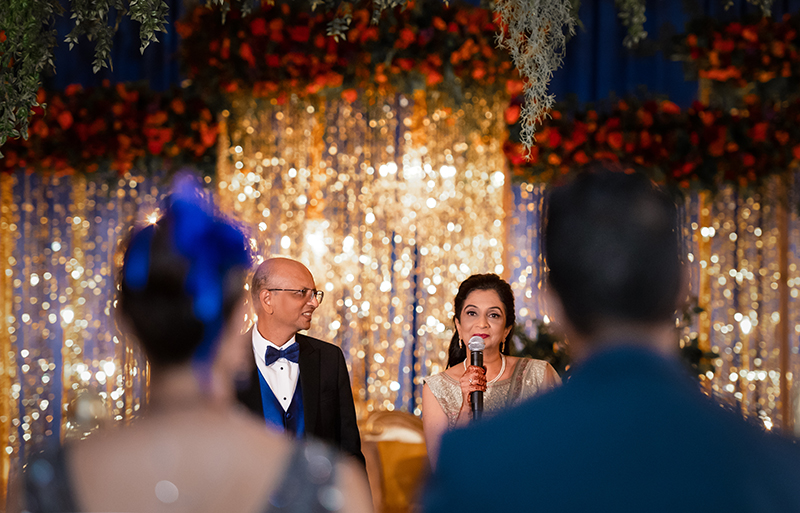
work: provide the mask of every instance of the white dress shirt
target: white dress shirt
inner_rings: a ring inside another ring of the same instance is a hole
[[[284,358],[280,358],[268,367],[265,361],[265,355],[268,347],[272,346],[279,350],[285,349],[296,343],[294,336],[281,347],[278,346],[264,338],[254,325],[252,343],[256,364],[259,371],[285,411],[290,407],[297,384],[299,375],[299,365]]]

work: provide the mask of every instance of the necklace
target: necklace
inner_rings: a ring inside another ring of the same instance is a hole
[[[487,385],[495,382],[499,380],[499,378],[503,375],[506,368],[506,359],[505,355],[501,353],[501,368],[498,374],[491,380],[487,381]],[[466,358],[463,362],[465,371],[466,371],[467,367]]]

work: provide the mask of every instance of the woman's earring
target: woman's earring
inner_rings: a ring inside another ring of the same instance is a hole
[[[464,347],[463,338],[462,340],[459,336],[459,347],[460,349],[464,349]]]
[[[505,352],[505,346],[506,344],[505,339],[501,344],[500,352],[503,353]]]

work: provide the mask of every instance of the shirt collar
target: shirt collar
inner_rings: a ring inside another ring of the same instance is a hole
[[[271,346],[281,350],[289,347],[296,342],[296,338],[294,335],[282,346],[278,346],[261,335],[256,325],[254,325],[252,332],[252,344],[255,355],[263,363],[265,359],[265,354],[268,347]]]

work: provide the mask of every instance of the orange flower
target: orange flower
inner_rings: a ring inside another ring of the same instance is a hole
[[[395,44],[395,48],[405,49],[416,41],[416,36],[413,30],[406,28],[401,29],[398,39]]]
[[[667,114],[677,115],[681,113],[681,108],[674,103],[669,101],[663,101],[660,105],[661,111]]]
[[[507,93],[513,97],[518,95],[522,93],[524,89],[524,84],[522,80],[515,79],[511,79],[506,81],[506,89]]]
[[[431,70],[427,75],[426,80],[426,84],[429,86],[433,86],[438,84],[443,81],[443,76],[436,71]]]
[[[400,68],[405,71],[409,71],[413,69],[415,63],[414,60],[406,58],[399,58],[395,60],[395,61]]]
[[[616,131],[612,132],[608,135],[608,144],[616,150],[620,150],[622,148],[624,140],[621,132]]]
[[[758,42],[758,35],[756,29],[752,27],[745,27],[742,32],[742,37],[746,40],[750,42]]]
[[[64,93],[67,97],[73,96],[83,90],[83,88],[81,84],[70,84],[65,88]]]
[[[652,144],[652,138],[648,131],[641,131],[640,134],[640,146],[644,149],[645,149],[649,148]]]
[[[222,47],[220,52],[220,56],[224,59],[226,60],[230,58],[230,46],[231,42],[229,38],[224,38],[222,42]]]
[[[589,158],[583,150],[579,150],[574,156],[573,159],[577,164],[584,165],[591,161],[590,160]]]
[[[251,49],[250,45],[246,42],[242,42],[239,48],[239,56],[243,59],[248,63],[249,67],[254,68],[256,64],[256,61]]]
[[[514,125],[518,121],[521,111],[521,106],[515,104],[508,107],[504,112],[504,116],[506,123],[510,125]]]
[[[686,39],[687,44],[691,47],[693,47],[697,46],[697,36],[694,34],[689,34]]]
[[[170,102],[170,106],[173,111],[174,112],[179,115],[183,115],[185,112],[185,103],[179,98],[175,98]]]
[[[447,29],[447,24],[441,17],[435,16],[432,21],[435,28],[443,31]]]
[[[561,164],[561,158],[555,153],[550,153],[548,156],[547,160],[548,164],[555,166],[557,166]]]
[[[353,103],[357,100],[358,96],[357,92],[354,88],[350,88],[342,91],[341,96],[343,99],[352,104]]]
[[[69,129],[72,125],[74,120],[71,112],[65,110],[60,112],[57,117],[57,121],[61,128],[65,130]]]

